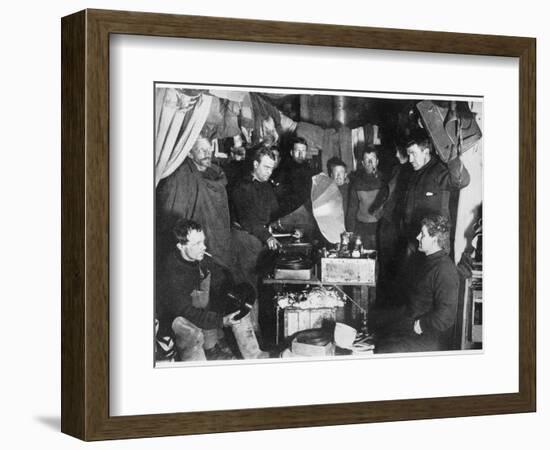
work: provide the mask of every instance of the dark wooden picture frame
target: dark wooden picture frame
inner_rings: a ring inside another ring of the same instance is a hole
[[[87,440],[177,435],[451,417],[536,411],[536,404],[536,138],[536,39],[529,38],[325,25],[99,10],[87,10],[62,18],[62,291],[62,408],[61,427],[63,432]],[[514,393],[302,406],[130,416],[109,416],[109,38],[110,34],[124,34],[357,48],[514,57],[519,58],[519,232],[519,391]]]

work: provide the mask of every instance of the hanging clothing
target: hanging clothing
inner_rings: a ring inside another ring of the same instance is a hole
[[[284,133],[294,133],[296,129],[297,125],[297,122],[296,122],[287,116],[282,113],[280,113],[281,123],[281,131]]]
[[[187,91],[179,89],[165,88],[158,88],[155,93],[156,108],[155,127],[155,184],[158,185],[161,180],[169,176],[182,164],[198,137],[208,117],[213,97],[202,93],[195,95],[187,95]]]
[[[250,93],[250,97],[254,118],[254,132],[255,130],[254,142],[260,142],[268,134],[274,135],[275,142],[278,140],[278,130],[281,130],[281,118],[279,110],[274,106],[262,97],[262,95],[258,93]]]
[[[216,137],[219,139],[240,135],[240,129],[238,121],[238,115],[240,108],[238,108],[236,103],[226,100],[222,100],[220,103],[220,108],[221,120],[217,127],[216,133]]]

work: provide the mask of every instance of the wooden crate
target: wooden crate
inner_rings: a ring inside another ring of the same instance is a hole
[[[376,278],[376,259],[360,258],[321,258],[321,281],[324,283],[365,283],[374,285]]]
[[[308,280],[312,279],[313,273],[312,269],[282,269],[276,268],[274,272],[274,279],[299,280]]]
[[[344,312],[343,307],[337,308],[323,308],[303,309],[288,307],[283,310],[283,314],[284,318],[283,323],[283,334],[285,338],[294,334],[299,331],[315,328],[320,328],[324,320],[342,321]]]

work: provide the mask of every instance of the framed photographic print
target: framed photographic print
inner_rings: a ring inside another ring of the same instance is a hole
[[[85,10],[62,19],[62,432],[87,440],[205,433],[535,411],[535,320],[535,39],[524,38],[96,10]]]

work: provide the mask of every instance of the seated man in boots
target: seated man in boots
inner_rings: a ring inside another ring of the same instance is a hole
[[[456,266],[448,255],[450,223],[446,217],[439,215],[425,217],[421,222],[421,230],[417,236],[418,246],[415,263],[410,265],[411,269],[407,282],[408,297],[406,306],[382,310],[374,311],[370,318],[370,327],[377,339],[375,353],[442,351],[450,350],[449,334],[456,319],[458,301],[459,279]]]
[[[173,336],[180,360],[221,359],[235,359],[229,348],[220,346],[218,342],[219,333],[223,327],[230,327],[240,323],[235,318],[239,311],[224,315],[224,306],[220,300],[221,294],[210,292],[210,268],[214,261],[204,259],[206,249],[204,232],[199,224],[191,220],[181,219],[174,228],[176,244],[157,274],[156,295],[156,313],[159,320],[159,336]]]

